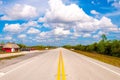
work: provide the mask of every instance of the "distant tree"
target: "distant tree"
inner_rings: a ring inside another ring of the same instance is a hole
[[[97,50],[97,43],[93,43],[95,44],[88,45],[86,50],[92,52],[98,51]]]
[[[113,40],[112,42],[111,51],[112,56],[116,56],[120,57],[120,41],[116,40]]]
[[[101,36],[103,41],[106,41],[107,39],[107,38],[105,34],[101,34],[103,35]]]
[[[86,51],[91,52],[96,52],[102,54],[108,55],[111,56],[120,57],[120,40],[107,40],[107,38],[105,34],[104,34],[100,37],[102,37],[102,40],[97,43],[95,43],[88,45],[81,45],[81,44],[73,46],[69,45],[66,45],[65,48],[69,48],[67,49],[74,48],[76,50]]]
[[[17,45],[21,48],[25,48],[28,47],[24,44],[19,44]]]
[[[72,47],[71,45],[65,45],[62,47],[69,49],[73,48]]]
[[[103,40],[102,40],[98,43],[97,48],[97,52],[103,54],[104,54],[105,50],[105,45]]]

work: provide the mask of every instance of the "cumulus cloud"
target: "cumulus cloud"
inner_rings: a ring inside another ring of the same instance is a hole
[[[38,23],[36,22],[38,21],[30,21],[27,23],[23,24],[23,26],[26,26],[29,27],[27,26],[32,27],[39,27]]]
[[[57,30],[64,29],[70,31],[68,30],[73,30],[72,34],[74,34],[78,36],[82,36],[85,37],[87,36],[83,34],[85,33],[86,34],[91,34],[97,32],[99,30],[106,32],[111,32],[116,31],[118,30],[117,26],[112,23],[111,19],[108,18],[103,16],[101,19],[97,19],[90,16],[85,13],[82,8],[81,9],[78,5],[74,4],[66,5],[60,0],[50,0],[49,3],[50,8],[46,11],[46,13],[44,17],[39,18],[39,22],[43,22],[45,26],[52,28],[52,29],[56,29],[57,27]],[[92,10],[91,13],[96,14],[100,14],[94,10]],[[58,32],[59,34],[59,31]]]
[[[26,34],[21,34],[17,36],[19,37],[18,38],[22,39],[25,38],[26,38]]]
[[[25,31],[29,28],[34,27],[40,28],[40,25],[36,22],[38,21],[29,21],[26,23],[21,24],[21,26],[22,30],[20,31]]]
[[[107,0],[108,3],[112,3],[112,6],[118,9],[120,9],[120,0]]]
[[[89,33],[83,35],[84,38],[91,37],[91,34],[87,34]]]
[[[70,31],[69,30],[65,30],[62,28],[57,27],[57,28],[53,30],[54,34],[57,35],[69,35],[70,33]]]
[[[16,33],[25,32],[29,29],[33,27],[36,28],[34,27],[39,28],[40,28],[40,25],[36,22],[38,21],[28,21],[27,23],[19,24],[20,23],[14,24],[5,24],[5,26],[3,30],[5,32],[9,32]]]
[[[10,7],[7,11],[6,9],[5,15],[0,18],[3,20],[12,20],[25,19],[30,19],[36,17],[38,15],[37,10],[35,7],[29,5],[23,4],[24,5],[20,4],[15,4],[11,9]]]
[[[4,40],[10,40],[14,39],[10,36],[6,36],[5,38],[4,36]]]
[[[98,15],[100,13],[95,10],[91,10],[91,14]]]
[[[114,1],[115,2],[111,5],[118,9],[120,9],[120,1],[116,1],[118,0]]]
[[[80,7],[75,4],[67,5],[67,6],[63,4],[61,0],[51,0],[49,1],[50,9],[48,10],[47,11],[44,18],[40,18],[39,22],[40,21],[49,22],[54,22],[52,23],[58,22],[56,23],[60,22],[59,23],[63,22],[67,22],[80,21],[90,20],[91,18],[87,15],[86,14],[82,9],[83,8],[78,8]]]
[[[104,16],[110,17],[119,16],[120,15],[120,11],[119,10],[111,13],[108,13]]]
[[[27,32],[27,34],[36,34],[41,32],[37,29],[35,28],[30,28]]]
[[[14,33],[15,31],[15,33],[20,31],[21,29],[20,24],[5,24],[5,26],[3,30],[3,31],[12,32]]]
[[[98,39],[101,37],[98,35],[93,35],[93,38]]]
[[[51,44],[55,43],[59,44],[58,41],[62,43],[69,43],[69,42],[73,43],[74,42],[78,43],[80,40],[79,38],[83,37],[84,38],[100,38],[101,35],[105,33],[106,34],[110,32],[116,32],[119,30],[120,32],[120,30],[117,26],[112,23],[111,19],[104,16],[98,19],[90,16],[89,15],[85,13],[85,11],[76,4],[67,4],[67,5],[62,2],[62,0],[49,0],[48,5],[49,3],[49,7],[43,17],[40,17],[38,21],[31,21],[31,20],[25,23],[19,24],[6,24],[4,30],[4,31],[15,32],[20,32],[17,38],[20,39],[26,38],[26,39],[31,41],[32,42],[34,41],[43,43],[44,42],[46,44]],[[32,6],[23,4],[16,4],[11,10],[7,10],[5,15],[1,18],[5,20],[26,19],[30,19],[35,17],[38,15],[37,12],[36,8]],[[91,10],[91,14],[97,15],[100,13],[96,11],[94,11],[96,10]],[[42,31],[40,27],[42,24],[42,27],[46,27],[48,29]],[[40,24],[38,23],[39,21],[40,23]],[[26,10],[25,8],[26,6]],[[34,39],[33,37],[34,35]],[[63,39],[63,42],[62,41]],[[65,41],[67,42],[64,42]]]
[[[118,30],[117,26],[112,23],[111,21],[112,20],[106,17],[102,17],[102,20],[101,18],[99,25],[100,23],[100,26],[101,30],[110,32],[114,32],[118,31]]]

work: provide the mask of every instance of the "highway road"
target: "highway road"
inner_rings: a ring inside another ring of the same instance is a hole
[[[37,56],[31,58],[18,63],[7,67],[2,69],[0,69],[0,80],[120,80],[120,68],[110,65],[104,63],[87,57],[76,53],[66,49],[62,48],[58,48],[56,49],[50,50],[44,53]]]

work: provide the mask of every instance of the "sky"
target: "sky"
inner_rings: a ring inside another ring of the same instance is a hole
[[[115,39],[120,40],[120,0],[0,0],[0,42],[4,41],[5,42],[11,42],[22,43],[28,45],[42,45],[61,46],[67,44],[73,45],[80,44],[86,45],[89,44],[100,41],[102,36],[100,35],[105,34],[109,40],[113,40]]]

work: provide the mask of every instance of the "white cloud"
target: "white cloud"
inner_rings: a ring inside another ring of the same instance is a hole
[[[40,27],[37,22],[38,21],[30,21],[21,25],[24,27]]]
[[[7,36],[3,39],[6,40],[11,40],[14,39],[10,36]]]
[[[100,20],[99,20],[88,15],[81,9],[83,8],[81,8],[75,4],[66,5],[60,0],[50,0],[49,3],[50,7],[47,11],[44,17],[40,18],[39,17],[39,22],[44,22],[44,25],[48,25],[46,26],[49,27],[53,29],[59,28],[63,29],[62,28],[66,30],[71,30],[71,28],[74,32],[72,33],[74,34],[85,37],[84,33],[87,34],[91,34],[97,32],[99,30],[107,32],[111,32],[119,30],[118,29],[118,27],[112,23],[111,19],[108,18],[103,16]],[[94,10],[92,12],[93,14],[97,14],[99,13]],[[58,32],[59,34],[59,31]]]
[[[36,34],[41,32],[39,30],[34,28],[30,28],[27,32],[27,34]]]
[[[11,32],[15,32],[15,33],[20,31],[21,29],[20,24],[5,24],[5,26],[3,30],[4,31]]]
[[[3,20],[10,20],[23,19],[30,19],[36,17],[38,15],[37,12],[36,8],[32,6],[24,4],[24,5],[19,4],[15,4],[11,9],[10,7],[7,11],[6,9],[6,14],[2,17],[0,18]]]
[[[54,34],[57,35],[69,35],[70,33],[70,31],[69,30],[65,30],[62,28],[57,27],[57,28],[53,30]]]
[[[108,4],[109,3],[111,2],[113,7],[114,7],[120,10],[120,0],[107,0]]]
[[[47,35],[46,32],[42,32],[38,35],[41,37],[45,37]]]
[[[11,10],[7,10],[6,13],[7,14],[3,17],[2,18],[6,19],[8,18],[9,20],[14,19],[30,19],[27,23],[18,24],[17,27],[18,25],[20,26],[16,28],[16,31],[13,27],[9,28],[5,29],[4,27],[4,31],[15,32],[19,32],[21,33],[17,34],[18,36],[17,38],[21,39],[26,38],[27,42],[29,39],[32,43],[34,41],[43,43],[44,42],[46,44],[52,44],[54,43],[59,44],[58,41],[62,43],[67,43],[68,42],[63,42],[65,41],[67,41],[73,43],[72,40],[77,43],[79,43],[78,37],[91,38],[89,37],[96,38],[100,38],[100,36],[104,33],[108,34],[107,33],[115,31],[115,32],[119,30],[117,26],[113,24],[110,18],[104,17],[97,19],[93,17],[90,16],[84,12],[82,8],[75,4],[70,4],[70,3],[66,5],[60,0],[50,0],[49,3],[50,7],[46,10],[46,12],[43,17],[40,17],[38,21],[41,23],[42,21],[43,23],[42,27],[43,26],[45,26],[50,31],[40,32],[41,31],[37,28],[40,28],[40,26],[37,21],[31,21],[31,19],[30,18],[33,18],[37,16],[38,15],[37,12],[36,8],[34,6],[34,11],[36,14],[37,15],[33,17],[32,15],[32,11],[28,10],[26,8],[25,12],[26,10],[25,14],[21,14],[22,11],[25,6],[25,5],[26,4],[19,4],[17,5],[22,7],[17,7],[15,11],[15,5]],[[100,14],[97,11],[93,10],[92,9],[91,13],[96,15]],[[32,7],[34,5],[30,6],[28,3],[26,6]],[[30,0],[30,5],[32,1],[33,3],[34,1],[35,0]],[[27,0],[20,0],[23,1],[29,1]],[[10,26],[10,24],[9,24],[6,26]],[[12,12],[13,10],[14,12],[14,13]],[[28,11],[29,13],[29,14],[27,13]],[[13,26],[13,24],[11,24],[12,26]],[[14,14],[15,16],[12,15]],[[43,9],[45,9],[44,7]],[[29,17],[30,15],[31,17]],[[14,27],[15,25],[14,23]],[[33,35],[31,35],[32,33]],[[9,37],[8,39],[10,39]],[[43,0],[44,1],[46,0]],[[34,36],[34,39],[33,37]]]
[[[13,3],[15,3],[24,4],[22,3],[33,6],[37,8],[37,12],[38,10],[40,17],[42,14],[43,16],[45,12],[48,7],[48,0],[14,0]]]
[[[61,0],[51,0],[49,1],[50,9],[48,10],[47,11],[44,18],[40,18],[40,21],[51,22],[55,23],[56,22],[60,22],[58,23],[63,22],[68,22],[77,21],[81,21],[81,22],[86,20],[90,20],[91,18],[87,15],[86,14],[82,9],[83,8],[78,8],[80,7],[75,4],[67,5],[67,6],[63,4]]]
[[[84,38],[91,37],[91,36],[92,35],[87,33],[83,35]]]
[[[99,31],[98,34],[99,35],[101,36],[103,34],[107,34],[105,32],[101,31]]]
[[[91,10],[91,14],[98,15],[100,13],[95,10]]]
[[[120,9],[120,1],[113,1],[115,2],[111,5],[118,9]]]
[[[22,39],[25,38],[26,38],[26,34],[21,34],[17,36],[19,37],[18,38]]]
[[[98,39],[101,37],[98,35],[93,35],[93,38]]]
[[[102,17],[102,19],[100,21],[100,25],[101,29],[105,31],[112,32],[118,31],[118,29],[116,25],[112,24],[111,19],[110,19],[106,17]]]
[[[110,17],[119,16],[120,14],[120,10],[110,13],[105,14],[105,16]]]
[[[32,27],[36,28],[34,27],[40,28],[40,25],[36,22],[38,21],[29,21],[26,23],[21,24],[21,31],[19,32],[26,32],[26,30],[27,30]]]
[[[18,33],[19,32],[25,32],[30,28],[35,27],[40,28],[39,23],[38,25],[37,21],[28,21],[27,23],[19,24],[20,23],[14,24],[5,24],[5,26],[3,30],[3,31],[8,32]],[[30,31],[29,30],[29,32],[30,32]],[[38,32],[38,31],[37,30],[37,32]]]

